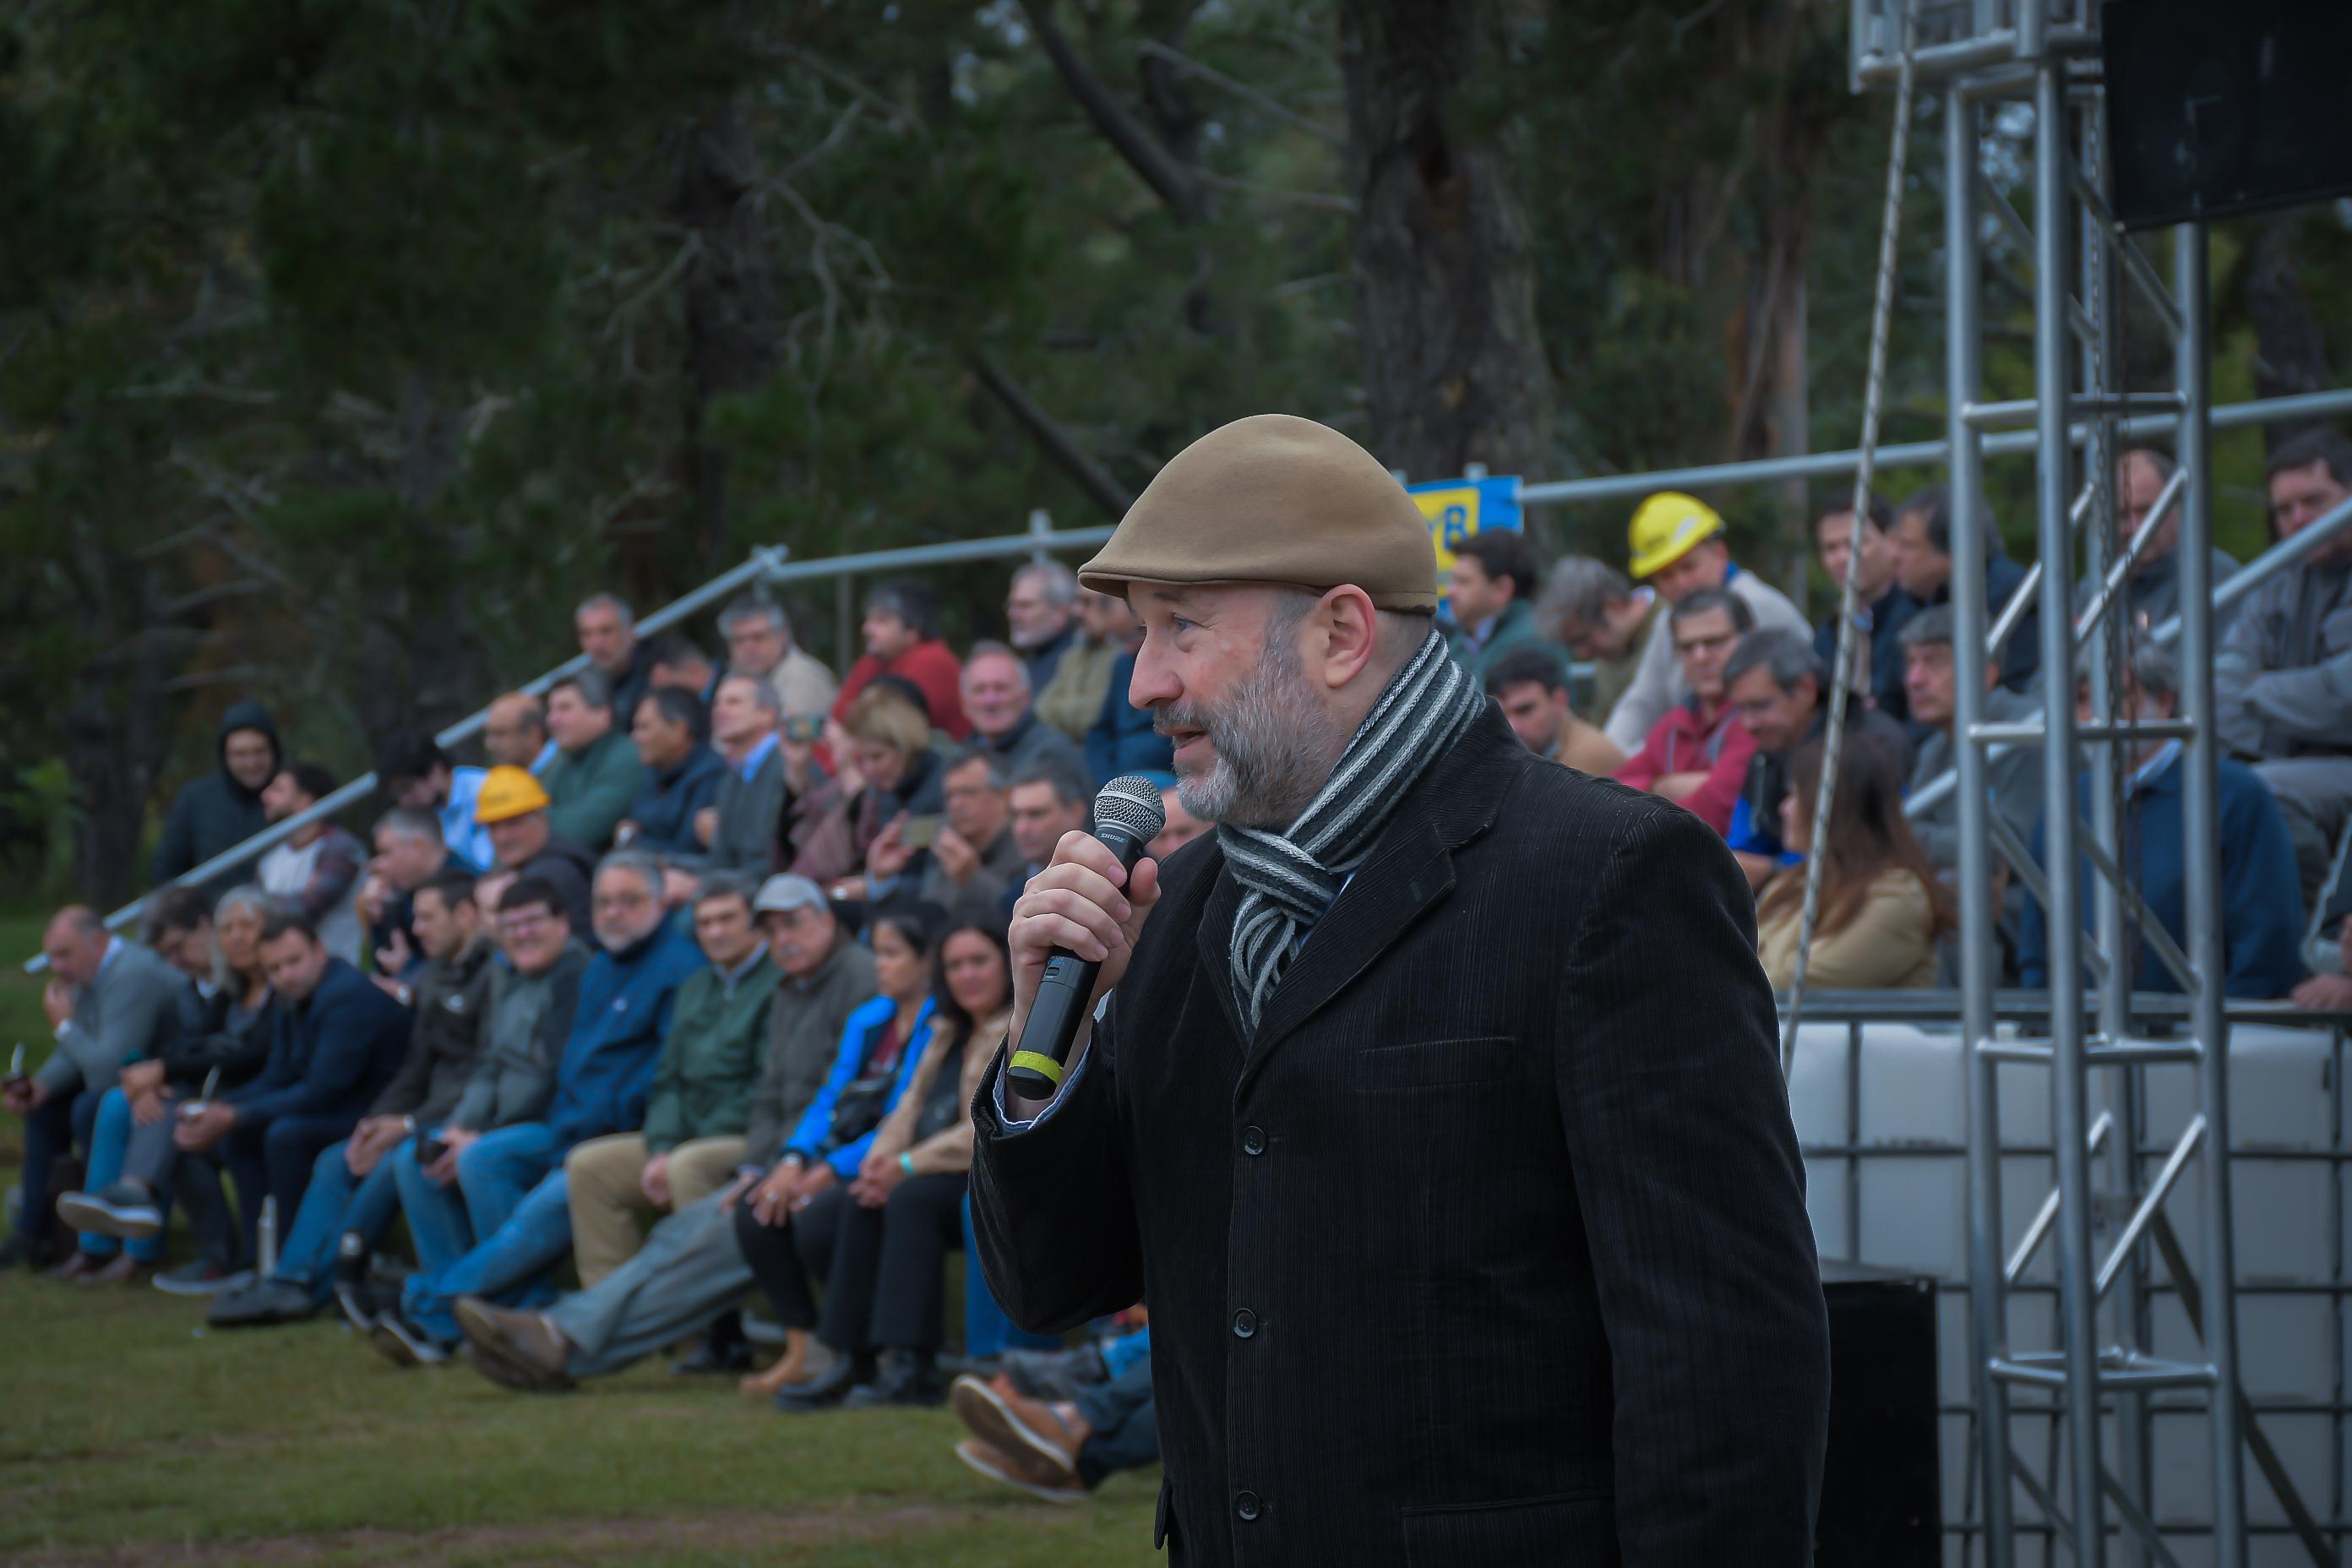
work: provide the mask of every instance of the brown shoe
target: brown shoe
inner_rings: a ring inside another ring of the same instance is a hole
[[[955,1451],[959,1458],[976,1472],[1039,1499],[1063,1505],[1074,1504],[1086,1496],[1087,1488],[1073,1475],[1057,1482],[1034,1479],[1012,1457],[994,1446],[978,1439],[967,1439],[958,1444]]]
[[[134,1258],[126,1252],[118,1255],[104,1266],[79,1277],[79,1283],[96,1286],[116,1285],[124,1286],[136,1285],[151,1274],[156,1266]]]
[[[1063,1488],[1076,1480],[1076,1447],[1065,1425],[1050,1407],[1022,1395],[1001,1375],[992,1384],[968,1374],[956,1378],[950,1394],[950,1406],[978,1437],[1019,1468],[1021,1473],[1040,1485]]]
[[[543,1392],[565,1391],[574,1385],[567,1371],[572,1345],[543,1314],[502,1309],[474,1297],[459,1297],[455,1306],[455,1316],[468,1342],[521,1375],[531,1388]]]
[[[77,1249],[63,1261],[47,1270],[44,1277],[51,1280],[79,1282],[88,1276],[99,1272],[103,1266],[103,1261]]]

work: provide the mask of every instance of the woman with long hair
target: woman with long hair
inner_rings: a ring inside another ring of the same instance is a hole
[[[901,815],[931,816],[944,811],[943,764],[931,748],[933,734],[919,696],[906,681],[886,675],[862,692],[840,722],[828,728],[836,774],[791,801],[786,813],[784,857],[788,869],[832,889],[839,896],[865,899],[871,895],[862,878],[868,851]]]
[[[1822,738],[1809,739],[1790,756],[1782,814],[1782,840],[1789,849],[1823,861],[1819,906],[1808,983],[1826,989],[1927,988],[1936,984],[1936,943],[1957,924],[1951,902],[1903,811],[1901,773],[1885,747],[1871,736],[1847,735],[1843,747],[1833,811],[1825,829],[1811,819],[1825,752]],[[1799,866],[1783,872],[1768,886],[1758,910],[1759,959],[1774,988],[1785,989],[1794,982],[1805,874]]]
[[[922,1049],[907,1062],[887,1112],[858,1162],[855,1181],[822,1191],[793,1227],[803,1269],[824,1274],[827,1292],[815,1336],[835,1354],[832,1365],[814,1378],[784,1386],[775,1396],[780,1408],[804,1412],[832,1405],[936,1405],[945,1397],[936,1363],[944,1331],[944,1270],[947,1252],[962,1247],[962,1210],[974,1137],[970,1108],[994,1046],[1005,1031],[1013,997],[1005,931],[996,922],[963,920],[950,926],[937,944],[932,1012]]]
[[[894,911],[876,919],[868,931],[878,994],[850,1015],[829,1075],[788,1137],[780,1161],[733,1208],[738,1244],[786,1331],[786,1352],[771,1369],[742,1380],[741,1390],[748,1397],[768,1397],[809,1376],[808,1343],[818,1323],[801,1235],[818,1199],[857,1180],[866,1154],[908,1067],[920,1054],[936,1005],[930,992],[936,929],[920,911]],[[833,1237],[829,1228],[806,1251],[830,1257]],[[835,1211],[827,1205],[816,1217],[829,1224]]]

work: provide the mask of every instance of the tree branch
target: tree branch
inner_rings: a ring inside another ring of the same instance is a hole
[[[1060,424],[985,353],[968,350],[963,358],[986,389],[1001,402],[1048,457],[1063,468],[1114,521],[1122,518],[1133,500],[1103,468],[1080,448]]]
[[[1195,77],[1240,98],[1273,118],[1337,147],[1346,145],[1343,134],[1292,110],[1257,89],[1188,57],[1154,38],[1138,45],[1139,55],[1161,60],[1184,74]]]
[[[1202,190],[1192,171],[1181,163],[1127,110],[1079,56],[1051,16],[1052,0],[1021,0],[1022,6],[1052,63],[1096,129],[1181,221],[1190,222],[1202,216]]]

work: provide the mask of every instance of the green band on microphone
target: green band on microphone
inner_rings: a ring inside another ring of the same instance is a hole
[[[1016,1050],[1010,1055],[1009,1067],[1027,1069],[1043,1077],[1058,1087],[1063,1080],[1065,1068],[1047,1055],[1025,1050]]]

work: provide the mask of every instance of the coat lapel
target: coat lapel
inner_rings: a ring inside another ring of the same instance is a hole
[[[1457,885],[1453,852],[1490,827],[1517,770],[1540,764],[1524,749],[1491,703],[1452,750],[1423,776],[1268,999],[1254,1040],[1236,1024],[1236,1033],[1250,1043],[1239,1092],[1245,1092],[1278,1047],[1401,941],[1425,911],[1443,900]],[[1230,964],[1225,950],[1233,918],[1229,906],[1215,952],[1219,963]],[[1211,922],[1203,921],[1203,942],[1209,939]],[[1236,884],[1229,905],[1240,901]]]

